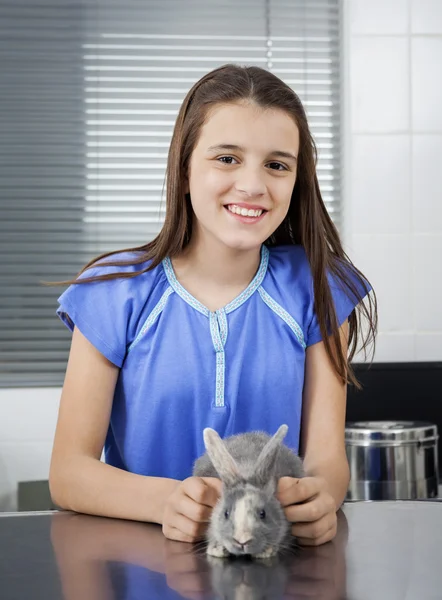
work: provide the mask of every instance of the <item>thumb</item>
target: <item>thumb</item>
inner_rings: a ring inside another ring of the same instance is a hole
[[[222,491],[222,482],[219,478],[211,477],[202,477],[203,480],[208,487],[209,497],[212,502],[212,505],[215,505],[221,495]]]
[[[284,476],[279,479],[277,487],[277,492],[278,494],[282,493],[286,490],[293,485],[293,478],[288,476]]]
[[[276,494],[277,499],[283,504],[290,501],[293,501],[293,495],[296,494],[297,496],[299,479],[286,476],[279,479]]]

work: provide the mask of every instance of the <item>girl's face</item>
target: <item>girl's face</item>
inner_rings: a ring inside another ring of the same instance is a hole
[[[190,160],[187,187],[195,216],[193,230],[197,240],[204,238],[220,242],[232,250],[248,250],[259,247],[277,228],[286,216],[295,182],[299,141],[298,128],[290,116],[278,109],[265,110],[249,103],[220,104],[211,109]]]

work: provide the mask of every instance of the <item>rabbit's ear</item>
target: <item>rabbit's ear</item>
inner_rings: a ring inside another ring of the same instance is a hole
[[[221,479],[225,484],[230,486],[236,483],[241,477],[237,465],[235,461],[228,451],[223,441],[215,430],[206,427],[203,432],[203,436],[205,445],[208,455],[211,460],[213,465]]]
[[[273,471],[276,459],[280,449],[282,440],[284,439],[288,430],[288,426],[284,424],[280,426],[278,430],[274,435],[267,443],[262,450],[256,462],[255,476],[263,485],[271,481],[273,477]]]

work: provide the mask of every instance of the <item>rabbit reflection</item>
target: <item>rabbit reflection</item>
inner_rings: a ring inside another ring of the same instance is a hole
[[[344,514],[338,511],[338,533],[333,541],[315,548],[302,548],[296,554],[251,560],[245,557],[227,558],[208,557],[204,552],[197,551],[193,545],[169,540],[164,537],[160,526],[156,525],[68,513],[53,514],[51,526],[51,538],[60,576],[64,600],[137,600],[144,597],[153,600],[176,600],[177,595],[190,600],[233,599],[237,600],[266,599],[272,600],[313,598],[317,599],[338,600],[345,598],[345,549],[347,538],[347,524]]]
[[[212,592],[219,598],[226,600],[233,600],[278,599],[287,598],[286,592],[288,579],[288,571],[279,558],[273,558],[262,563],[244,558],[225,560],[209,556],[208,561],[211,567],[211,578]]]

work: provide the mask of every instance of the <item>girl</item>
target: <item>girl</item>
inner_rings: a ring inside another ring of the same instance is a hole
[[[202,430],[212,426],[224,437],[249,430],[264,430],[272,435],[283,422],[290,426],[285,442],[303,457],[308,478],[281,478],[277,493],[300,544],[320,545],[336,536],[337,511],[344,499],[350,479],[344,444],[346,384],[358,384],[350,366],[360,332],[355,308],[369,320],[362,348],[375,338],[377,301],[369,295],[370,285],[347,257],[322,200],[315,171],[316,149],[298,96],[273,74],[260,68],[226,65],[205,75],[188,93],[178,114],[168,155],[166,217],[160,235],[144,246],[104,254],[88,263],[59,299],[58,314],[74,334],[62,393],[50,471],[50,489],[56,505],[79,512],[158,523],[169,539],[192,542],[202,537],[221,488],[218,479],[191,477],[193,461],[204,452]],[[104,445],[105,463],[99,460]]]

